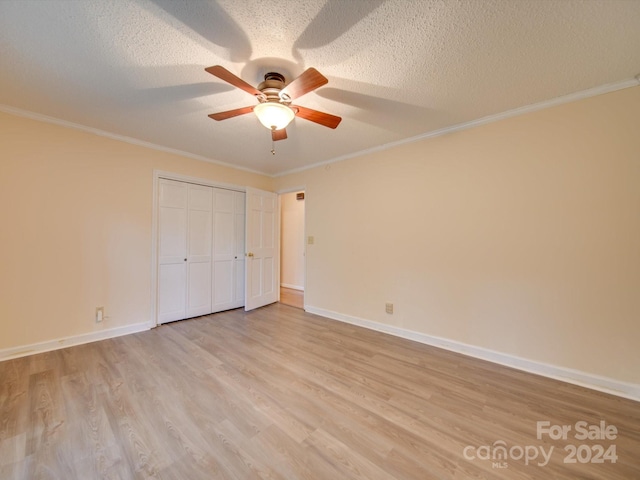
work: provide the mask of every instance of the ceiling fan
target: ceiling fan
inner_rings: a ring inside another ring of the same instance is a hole
[[[297,105],[291,105],[292,101],[328,83],[328,79],[313,68],[308,69],[286,86],[284,76],[275,72],[266,73],[263,81],[255,88],[220,65],[216,65],[205,69],[209,73],[234,86],[243,90],[256,97],[259,101],[258,105],[240,108],[208,115],[212,119],[219,121],[248,113],[254,112],[262,124],[271,131],[273,141],[287,139],[286,127],[296,116],[330,128],[335,129],[341,121],[340,117]]]

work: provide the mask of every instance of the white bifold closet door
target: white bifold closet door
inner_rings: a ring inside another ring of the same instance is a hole
[[[214,226],[213,245],[213,271],[212,312],[216,312],[244,306],[244,249],[245,193],[214,188],[213,201],[213,222]]]
[[[187,254],[187,299],[186,318],[205,315],[211,312],[212,300],[211,296],[212,280],[212,202],[213,192],[211,187],[195,185],[188,185],[188,213]]]
[[[248,310],[278,301],[279,231],[277,196],[273,193],[247,188],[248,193],[160,178],[158,185],[158,324],[189,318],[244,306]]]
[[[162,323],[211,313],[212,263],[212,204],[213,192],[211,187],[202,186],[162,179],[159,184],[159,212],[158,279],[159,283],[158,322]]]
[[[187,184],[165,180],[160,180],[159,184],[158,233],[158,323],[163,323],[184,318],[186,314],[187,244],[187,213],[188,191]]]

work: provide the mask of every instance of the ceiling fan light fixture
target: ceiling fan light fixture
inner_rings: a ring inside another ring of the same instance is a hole
[[[274,102],[266,102],[258,104],[254,108],[254,112],[263,125],[270,130],[279,130],[287,127],[288,124],[292,121],[295,116],[295,112],[289,107],[283,104]]]

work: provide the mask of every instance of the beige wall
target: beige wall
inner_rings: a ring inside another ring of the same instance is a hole
[[[149,321],[151,313],[151,251],[152,171],[156,169],[274,191],[305,184],[307,234],[315,236],[315,244],[307,247],[307,305],[537,361],[640,384],[640,321],[640,137],[637,133],[637,107],[640,103],[640,86],[407,145],[275,179],[177,156],[50,124],[0,113],[0,349]],[[109,318],[101,325],[94,324],[94,308],[104,304]],[[383,313],[386,300],[396,304],[393,316]]]
[[[306,305],[452,340],[535,361],[640,384],[640,137],[637,126],[640,86],[413,143],[276,179],[276,189],[306,185],[306,234],[315,236],[315,244],[307,247]],[[395,303],[395,314],[384,314],[385,300]]]
[[[0,344],[0,349],[19,346],[149,321],[151,317],[151,257],[152,187],[153,170],[158,169],[233,184],[271,190],[272,182],[270,178],[129,144],[76,130],[11,115],[0,113]],[[94,322],[95,306],[105,306],[108,318],[101,325]]]

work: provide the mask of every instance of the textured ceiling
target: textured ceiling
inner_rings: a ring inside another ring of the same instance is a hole
[[[591,88],[628,80],[640,73],[640,1],[634,0],[461,0],[457,1],[399,0],[112,0],[60,1],[0,0],[0,104],[264,173],[277,174],[344,157],[379,146]],[[290,80],[312,65],[329,79],[329,84],[298,99],[295,103],[344,117],[336,131],[298,118],[287,129],[290,138],[276,143],[277,154],[272,157],[270,133],[250,114],[215,123],[207,114],[256,104],[253,97],[204,72],[204,68],[218,63],[255,86],[267,71],[277,70]]]

